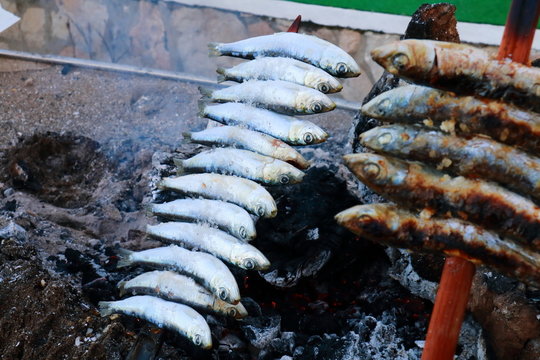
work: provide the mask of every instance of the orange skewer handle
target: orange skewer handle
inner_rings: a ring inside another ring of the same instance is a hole
[[[509,58],[516,62],[527,64],[529,63],[530,52],[540,14],[540,1],[536,0],[513,0],[507,20],[497,59]]]

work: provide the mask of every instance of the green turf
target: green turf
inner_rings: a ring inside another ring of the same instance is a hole
[[[506,17],[510,8],[511,0],[455,0],[450,2],[457,6],[456,16],[458,21],[504,25],[506,21]],[[442,1],[425,1],[381,0],[302,0],[288,0],[297,2],[337,7],[402,15],[412,15],[419,6],[424,3],[436,3]]]

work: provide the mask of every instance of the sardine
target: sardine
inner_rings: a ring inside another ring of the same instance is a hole
[[[222,231],[208,226],[190,223],[174,222],[167,222],[154,225],[147,225],[146,230],[147,234],[151,236],[168,242],[184,244],[192,248],[196,248],[213,255],[224,261],[232,264],[247,270],[265,270],[271,265],[268,260],[257,248]]]
[[[417,160],[432,165],[436,165],[438,169],[442,169],[471,178],[479,178],[495,181],[525,195],[530,195],[540,200],[540,159],[532,156],[524,152],[484,137],[477,137],[465,138],[444,134],[440,132],[427,130],[414,126],[391,125],[374,128],[360,135],[360,142],[365,146],[374,150],[410,160]]]
[[[279,139],[291,145],[310,145],[324,142],[328,138],[328,134],[318,126],[307,120],[300,120],[293,117],[280,114],[267,110],[254,107],[239,103],[228,103],[213,105],[207,105],[200,103],[200,110],[199,115],[227,125],[237,125],[244,126],[250,129],[261,132]]]
[[[271,56],[288,57],[309,63],[320,68],[337,77],[355,77],[360,75],[360,68],[353,58],[343,50],[331,43],[314,36],[289,32],[283,32],[270,35],[255,37],[231,43],[209,43],[210,56],[233,56],[251,59],[256,57]]]
[[[424,252],[441,252],[450,256],[458,256],[478,264],[484,264],[496,270],[538,287],[540,283],[540,254],[523,247],[508,239],[502,239],[496,234],[467,222],[456,219],[423,219],[389,204],[371,204],[355,206],[336,215],[337,222],[359,236],[366,238],[377,243]]]
[[[178,199],[170,202],[158,204],[150,204],[148,207],[149,212],[155,215],[178,220],[183,220],[208,223],[216,226],[243,240],[250,240],[256,238],[256,231],[254,221],[248,212],[237,205],[218,200],[196,199]]]
[[[177,177],[170,177],[162,179],[157,185],[159,189],[163,189],[170,190],[194,196],[200,196],[206,198],[220,200],[232,203],[237,205],[260,217],[271,218],[276,216],[277,212],[277,207],[275,202],[269,192],[260,185],[250,180],[239,177],[207,173],[205,174],[193,174]]]
[[[222,300],[236,305],[240,300],[240,294],[238,286],[234,277],[228,268],[222,261],[207,253],[190,251],[178,246],[163,247],[150,249],[137,252],[121,249],[118,252],[119,260],[117,266],[118,268],[129,266],[136,264],[144,264],[173,270],[192,277]]]
[[[309,167],[309,162],[299,153],[289,145],[278,139],[262,133],[235,126],[218,126],[198,132],[184,133],[184,137],[191,142],[207,145],[214,145],[229,146],[252,151],[263,155],[268,156],[293,164],[301,169],[305,169]]]
[[[540,116],[532,112],[523,110],[500,101],[490,100],[468,96],[457,96],[453,93],[422,86],[409,85],[392,89],[377,96],[363,106],[361,110],[365,115],[385,121],[403,123],[422,123],[427,126],[439,128],[446,132],[461,134],[485,134],[500,142],[520,147],[535,154],[540,153]]]
[[[338,80],[319,68],[292,58],[278,57],[261,57],[235,66],[229,69],[217,67],[218,77],[218,83],[228,80],[243,82],[249,80],[279,80],[291,82],[312,88],[324,93],[332,93],[339,92],[343,87]]]
[[[508,60],[500,61],[481,49],[468,45],[435,41],[410,39],[396,42],[382,46],[372,50],[371,55],[373,59],[391,73],[419,83],[465,95],[477,95],[514,103],[519,106],[531,109],[536,112],[540,111],[540,69],[531,67]]]
[[[210,90],[200,87],[199,90],[204,97],[216,102],[238,102],[275,111],[280,113],[298,115],[316,114],[333,110],[337,106],[328,96],[316,90],[303,86],[288,82],[276,80],[263,81],[257,80],[251,80],[246,82],[217,90]]]
[[[203,317],[193,309],[185,305],[167,301],[156,297],[145,295],[140,296],[136,296],[117,301],[105,301],[99,302],[100,313],[103,317],[115,313],[120,313],[144,319],[160,327],[168,328],[186,337],[196,345],[209,350],[212,346],[211,333],[208,325]]]
[[[194,172],[214,172],[238,176],[267,184],[278,185],[295,184],[301,182],[305,174],[300,170],[289,164],[283,161],[266,156],[260,155],[254,152],[245,150],[229,148],[217,148],[212,150],[204,151],[188,159],[174,159],[174,163],[177,165],[179,174],[183,173],[187,171]]]
[[[366,153],[345,155],[345,161],[350,170],[365,184],[379,194],[388,198],[405,207],[418,208],[426,208],[435,213],[442,215],[452,215],[504,234],[510,237],[515,237],[536,250],[540,249],[540,209],[529,200],[506,189],[491,183],[480,180],[473,180],[460,177],[453,177],[433,169],[420,163],[402,161],[392,157]]]
[[[139,295],[144,294],[157,296],[166,300],[183,303],[191,306],[238,319],[245,318],[248,314],[244,306],[240,303],[233,305],[226,302],[216,297],[206,289],[189,277],[170,271],[151,271],[139,275],[128,281],[122,281],[118,283],[120,297],[126,294]]]

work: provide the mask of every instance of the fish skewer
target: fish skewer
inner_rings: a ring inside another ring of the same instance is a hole
[[[168,242],[184,244],[211,254],[227,262],[247,270],[265,270],[270,266],[270,262],[261,252],[251,245],[228,234],[220,230],[208,226],[190,223],[172,222],[168,222],[155,225],[147,225],[146,230],[147,234],[151,236]]]
[[[293,166],[283,161],[249,151],[240,149],[222,148],[217,148],[212,150],[202,152],[188,159],[173,159],[176,165],[180,174],[187,171],[194,172],[215,172],[238,176],[267,184],[275,185],[280,184],[284,185],[289,184],[295,184],[301,182],[305,174]]]
[[[504,145],[484,137],[463,138],[444,134],[437,131],[430,131],[419,127],[395,125],[374,128],[360,135],[360,141],[363,145],[376,151],[411,160],[416,160],[442,168],[466,177],[481,178],[495,181],[526,195],[529,195],[540,201],[540,159],[518,150],[510,146]]]
[[[414,85],[407,85],[390,90],[379,95],[364,105],[361,110],[365,115],[385,121],[401,123],[422,123],[429,126],[437,127],[446,132],[455,132],[459,134],[482,134],[487,135],[500,142],[520,147],[535,154],[540,153],[540,115],[520,109],[500,101],[476,98],[471,96],[455,96],[455,94],[427,87]]]
[[[140,295],[117,301],[105,301],[99,302],[100,312],[103,317],[115,313],[120,313],[141,318],[153,323],[160,327],[165,327],[175,331],[186,337],[196,345],[206,349],[210,349],[212,345],[211,334],[209,327],[205,320],[201,315],[191,308],[185,305],[167,301],[161,299],[156,297],[145,295]]]
[[[249,81],[218,90],[211,90],[199,87],[199,90],[204,97],[214,102],[237,102],[244,103],[286,114],[297,115],[315,114],[330,111],[335,109],[336,105],[328,96],[316,90],[289,82],[277,80],[270,80],[266,81],[256,80]]]
[[[247,211],[236,205],[222,201],[217,200],[199,199],[178,199],[167,203],[149,205],[148,210],[151,214],[178,220],[185,220],[195,222],[202,222],[215,225],[240,239],[247,241],[256,237],[256,231],[254,221]]]
[[[238,319],[243,318],[248,315],[246,309],[240,302],[235,305],[230,304],[216,297],[202,286],[189,277],[169,271],[153,271],[144,273],[128,281],[122,281],[118,283],[120,296],[127,294],[135,294],[139,295],[144,294],[157,296],[169,301],[178,302]]]
[[[534,286],[540,286],[540,254],[521,246],[510,240],[502,239],[496,234],[467,222],[456,219],[422,219],[407,211],[401,210],[391,204],[371,204],[355,206],[336,215],[336,219],[340,224],[359,236],[364,237],[372,241],[395,247],[405,248],[415,251],[441,252],[451,256],[458,256],[477,264],[484,264],[496,270],[519,279]]]
[[[217,126],[219,127],[209,128],[198,132],[184,133],[185,139],[191,142],[206,145],[211,145],[230,146],[254,152],[293,164],[301,169],[305,169],[309,167],[309,162],[299,153],[289,145],[280,140],[265,134],[239,127],[231,126]]]
[[[292,58],[278,57],[261,57],[235,66],[229,69],[218,67],[218,83],[228,80],[239,82],[243,82],[249,80],[279,80],[291,82],[312,88],[324,93],[332,93],[339,92],[343,87],[336,79],[324,71],[316,67]]]
[[[388,44],[372,50],[371,55],[373,59],[391,73],[418,83],[467,95],[476,95],[511,102],[518,106],[540,112],[540,69],[529,67],[520,63],[507,60],[499,60],[490,55],[484,50],[468,45],[426,40],[416,40],[408,39]]]
[[[378,193],[395,201],[401,205],[414,208],[426,208],[438,214],[450,214],[467,220],[517,239],[536,250],[540,249],[540,209],[531,201],[494,184],[479,180],[466,179],[462,177],[452,177],[423,165],[419,163],[402,161],[395,158],[365,153],[345,155],[344,159],[349,169],[365,184]]]
[[[337,77],[355,77],[360,75],[360,68],[353,58],[343,50],[331,43],[313,36],[302,34],[287,32],[283,32],[270,35],[255,37],[231,43],[211,43],[208,45],[211,56],[232,56],[252,59],[257,57],[268,56],[290,57],[305,62],[309,63],[320,68]]]
[[[157,185],[159,189],[171,190],[194,196],[200,196],[206,198],[220,200],[235,204],[258,216],[270,218],[275,217],[277,213],[277,208],[274,200],[268,191],[258,184],[250,180],[234,176],[231,176],[209,173],[203,174],[193,174],[177,177],[171,177],[162,179]]]
[[[240,103],[225,103],[223,104],[211,105],[201,104],[199,116],[208,118],[226,125],[239,125],[272,136],[292,145],[308,145],[322,143],[328,138],[328,134],[318,126],[307,120],[300,120],[293,117],[275,113],[271,111],[254,107]]]
[[[120,259],[117,266],[122,267],[130,266],[136,264],[142,264],[154,266],[161,268],[167,268],[192,277],[213,293],[220,299],[233,304],[237,304],[240,300],[240,292],[234,276],[223,262],[215,257],[206,253],[190,251],[181,247],[172,245],[172,246],[150,249],[136,252],[124,249],[120,249],[118,253]]]

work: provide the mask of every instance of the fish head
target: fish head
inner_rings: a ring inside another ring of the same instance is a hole
[[[387,125],[373,128],[359,135],[359,139],[361,144],[373,150],[385,152],[390,152],[399,151],[403,153],[414,140],[417,132],[416,128],[399,125]]]
[[[371,51],[371,55],[374,60],[392,74],[404,76],[410,78],[422,78],[429,73],[434,66],[436,55],[434,46],[431,42],[423,40],[404,40],[381,46]]]
[[[230,256],[232,261],[238,266],[246,270],[267,270],[270,266],[270,262],[259,250],[252,246],[243,242],[242,244],[237,244],[232,247]]]
[[[251,197],[250,203],[250,207],[255,214],[260,217],[267,218],[274,218],[277,214],[277,207],[275,202],[271,195],[267,194],[260,194],[260,192],[254,192]],[[264,196],[258,196],[260,195],[266,195]]]
[[[344,78],[355,77],[359,76],[361,73],[359,65],[356,62],[353,57],[341,49],[337,48],[329,48],[321,54],[320,63],[320,67],[329,73],[335,76]]]
[[[228,303],[235,304],[239,302],[241,298],[239,289],[236,283],[231,282],[228,276],[230,276],[230,272],[225,275],[219,273],[215,273],[210,283],[211,286],[218,298]]]
[[[329,97],[322,93],[313,89],[305,87],[303,90],[298,91],[296,96],[295,103],[295,107],[298,112],[305,114],[313,114],[331,111],[331,110],[335,109],[336,105]]]
[[[291,138],[294,144],[301,145],[311,145],[321,143],[325,141],[330,136],[325,131],[316,125],[310,122],[304,121],[298,121],[293,123],[290,129],[289,137]]]
[[[384,186],[399,185],[403,183],[408,173],[408,168],[404,162],[392,158],[370,153],[360,153],[356,154],[349,154],[344,156],[344,159],[347,166],[355,175],[362,182],[369,186]]]
[[[230,304],[219,299],[216,299],[214,303],[213,308],[221,313],[233,318],[237,319],[241,319],[247,317],[248,313],[246,309],[241,302],[235,305]]]
[[[391,225],[394,212],[395,206],[388,204],[367,204],[365,205],[358,205],[338,213],[335,217],[336,220],[340,225],[345,227],[355,234],[360,236],[368,234],[371,237],[381,236],[396,229]]]
[[[204,349],[211,349],[212,345],[211,333],[208,324],[204,321],[193,321],[191,326],[187,331],[186,335],[195,345],[200,347]]]
[[[315,69],[319,71],[308,71],[304,79],[304,83],[308,86],[317,90],[325,94],[328,93],[333,93],[341,91],[343,87],[341,83],[336,79],[327,73],[319,69]]]
[[[255,227],[253,223],[248,223],[250,224],[236,224],[234,227],[234,233],[238,235],[242,240],[247,241],[254,239],[256,235],[256,231]]]
[[[275,160],[270,163],[264,166],[263,171],[263,176],[266,181],[270,183],[278,185],[282,185],[295,184],[301,182],[305,174],[300,170],[289,164],[285,162],[277,160]]]

